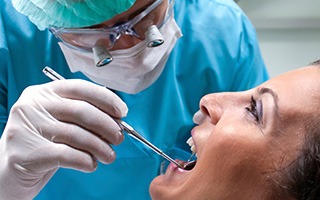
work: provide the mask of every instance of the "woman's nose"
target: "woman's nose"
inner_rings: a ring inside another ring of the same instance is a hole
[[[219,104],[215,95],[214,94],[210,94],[203,97],[200,102],[200,109],[203,114],[203,115],[208,116],[213,124],[217,124],[218,120],[219,121],[221,114],[221,108]]]
[[[200,102],[200,108],[202,112],[205,116],[208,116],[213,124],[217,124],[221,117],[224,112],[229,108],[238,103],[239,103],[235,94],[240,94],[238,93],[218,93],[214,94],[209,94],[203,97]]]

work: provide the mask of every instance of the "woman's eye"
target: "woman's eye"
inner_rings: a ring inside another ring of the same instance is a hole
[[[249,107],[246,107],[246,110],[250,112],[255,119],[256,121],[260,123],[262,118],[262,102],[260,101],[257,102],[253,97],[252,95],[251,100],[251,102]]]

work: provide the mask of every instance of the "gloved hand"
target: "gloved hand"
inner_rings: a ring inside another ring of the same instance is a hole
[[[127,108],[125,103],[116,95],[104,87],[82,80],[60,80],[41,85],[31,86],[26,89],[12,108],[9,115],[8,121],[0,142],[0,199],[31,199],[35,197],[57,170],[60,167],[69,168],[86,172],[90,172],[94,171],[97,165],[97,160],[103,163],[111,163],[115,158],[115,153],[110,144],[116,145],[122,142],[124,137],[119,126],[110,116],[117,118],[123,118],[127,113]]]

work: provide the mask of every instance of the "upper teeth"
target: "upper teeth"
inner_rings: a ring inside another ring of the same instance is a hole
[[[195,153],[196,155],[197,150],[196,152],[196,145],[195,147],[193,139],[191,136],[187,141],[186,143],[191,147],[192,148],[190,148],[194,155]]]

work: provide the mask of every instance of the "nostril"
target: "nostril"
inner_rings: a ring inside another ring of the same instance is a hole
[[[214,94],[210,94],[203,97],[200,102],[200,109],[203,114],[206,118],[209,118],[212,124],[216,125],[220,119],[222,115],[223,111],[223,99],[221,95]]]
[[[205,115],[210,116],[208,109],[204,106],[200,106],[202,107],[200,108],[202,113]]]
[[[213,107],[211,107],[201,106],[201,112],[202,112],[204,116],[206,116],[210,119],[211,123],[215,125],[216,124],[217,124],[221,116],[221,111],[219,107],[215,106],[214,106],[211,104],[209,105]]]

